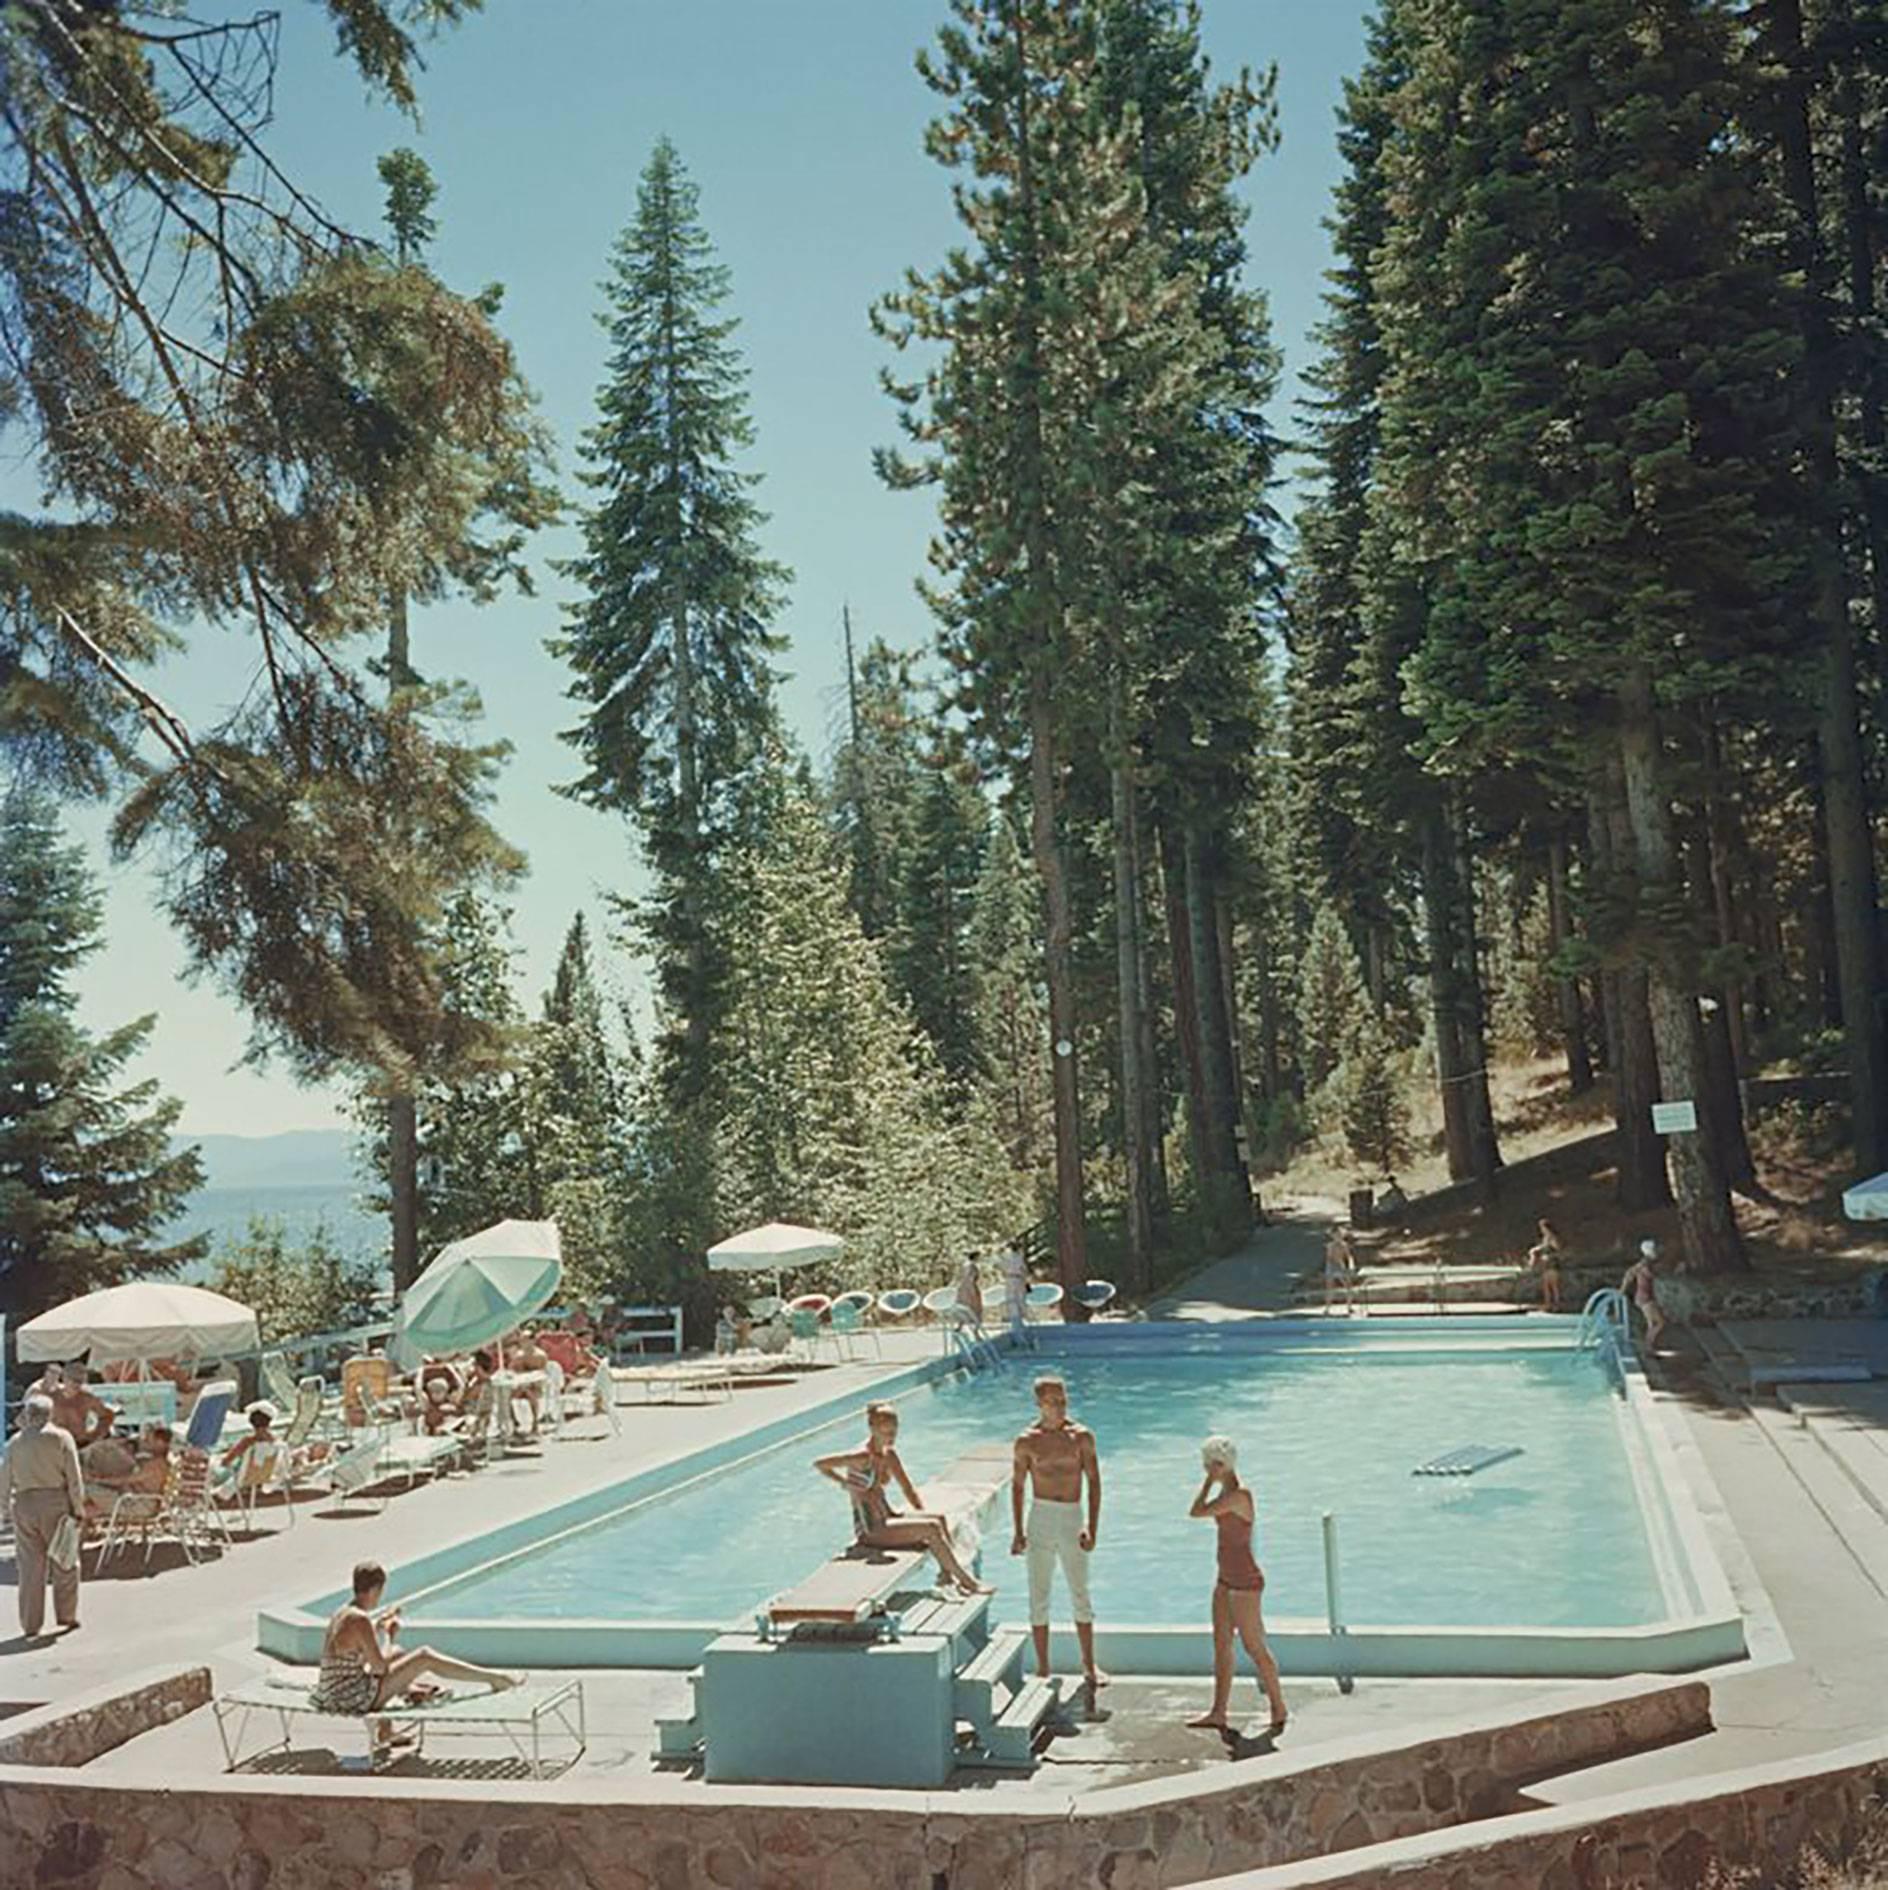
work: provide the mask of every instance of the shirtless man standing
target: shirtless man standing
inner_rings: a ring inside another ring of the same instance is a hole
[[[76,1447],[82,1451],[90,1444],[111,1433],[115,1420],[114,1413],[99,1397],[88,1389],[86,1366],[77,1363],[66,1366],[61,1385],[50,1393],[54,1409],[53,1422],[72,1436]]]
[[[1027,1554],[1030,1619],[1039,1674],[1050,1674],[1049,1602],[1055,1564],[1059,1559],[1068,1585],[1087,1689],[1091,1694],[1109,1679],[1096,1665],[1087,1564],[1098,1534],[1101,1482],[1094,1433],[1069,1419],[1067,1389],[1060,1376],[1044,1375],[1033,1384],[1039,1418],[1015,1439],[1012,1477],[1013,1555]],[[1026,1485],[1032,1495],[1026,1522],[1023,1509]]]

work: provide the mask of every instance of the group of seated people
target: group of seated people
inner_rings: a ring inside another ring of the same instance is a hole
[[[507,1387],[515,1405],[528,1412],[527,1430],[535,1432],[543,1413],[544,1375],[554,1363],[568,1384],[592,1379],[604,1361],[590,1344],[592,1329],[586,1316],[579,1314],[561,1331],[527,1324],[503,1344],[479,1348],[468,1356],[424,1359],[416,1375],[419,1422],[428,1436],[456,1430],[475,1420],[487,1388],[502,1369],[517,1382]]]

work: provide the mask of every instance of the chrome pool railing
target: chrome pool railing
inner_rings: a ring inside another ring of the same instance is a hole
[[[1343,1621],[1336,1517],[1333,1511],[1325,1510],[1321,1517],[1328,1627],[1332,1645],[1334,1666],[1340,1693],[1347,1695],[1352,1691],[1354,1682],[1346,1652],[1347,1629]]]

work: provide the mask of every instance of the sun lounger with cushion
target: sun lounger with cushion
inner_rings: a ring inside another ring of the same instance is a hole
[[[343,1715],[309,1704],[314,1681],[286,1674],[261,1675],[219,1696],[212,1704],[229,1770],[291,1744],[291,1721],[297,1717],[353,1720],[363,1727],[372,1746],[374,1722],[385,1717],[416,1736],[416,1745],[400,1749],[402,1759],[423,1754],[426,1733],[503,1736],[534,1777],[569,1768],[587,1747],[582,1681],[571,1679],[532,1680],[500,1692],[458,1688],[420,1707],[399,1704],[358,1715]],[[243,1746],[252,1715],[276,1715],[279,1739],[245,1754]],[[546,1756],[547,1738],[559,1748]]]

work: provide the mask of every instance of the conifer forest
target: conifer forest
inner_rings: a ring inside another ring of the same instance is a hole
[[[262,1069],[347,1096],[398,1286],[443,1242],[502,1217],[556,1217],[579,1290],[680,1299],[709,1316],[703,1248],[770,1217],[843,1232],[848,1285],[927,1284],[1019,1237],[1064,1282],[1110,1277],[1129,1300],[1250,1236],[1278,1179],[1317,1151],[1347,1178],[1503,1189],[1507,1068],[1614,1137],[1607,1185],[1625,1212],[1669,1211],[1673,1265],[1700,1275],[1750,1266],[1745,1209],[1767,1189],[1745,1078],[1820,1079],[1835,1174],[1888,1170],[1888,1031],[1877,860],[1888,776],[1888,9],[1871,0],[1378,0],[1338,117],[1322,320],[1295,399],[1269,306],[1264,211],[1288,43],[1209,61],[1201,0],[943,0],[909,11],[930,122],[912,121],[954,238],[882,257],[869,322],[883,425],[855,448],[931,532],[905,643],[846,617],[838,738],[816,740],[781,709],[794,571],[774,551],[741,313],[765,290],[728,267],[688,152],[651,125],[610,253],[569,263],[601,326],[603,371],[582,433],[560,439],[540,413],[500,290],[445,279],[440,227],[462,211],[414,147],[362,151],[383,215],[345,228],[276,154],[269,101],[310,52],[263,14],[134,0],[23,0],[0,11],[0,415],[16,473],[0,506],[0,1313],[20,1318],[75,1292],[199,1257],[172,1224],[200,1173],[172,1136],[179,1103],[126,1070],[154,1025],[79,1001],[76,970],[99,945],[101,876],[136,862],[196,975],[240,1013]],[[443,617],[523,592],[568,704],[557,791],[608,818],[609,924],[574,919],[547,989],[527,992],[510,927],[529,862],[506,822],[507,708],[457,681]],[[287,0],[373,98],[416,110],[434,40],[480,33],[480,0]],[[214,711],[172,700],[166,665],[211,649],[227,684]],[[109,851],[87,856],[64,836],[79,809],[109,814]],[[1697,1128],[1658,1134],[1651,1105],[1684,1099]]]

